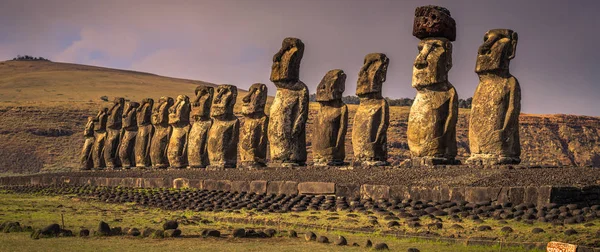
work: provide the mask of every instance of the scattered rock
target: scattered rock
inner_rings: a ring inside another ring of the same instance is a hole
[[[170,220],[166,222],[163,225],[163,230],[177,229],[178,227],[178,222],[174,220]]]
[[[410,248],[406,251],[409,252],[420,252],[420,250],[416,248]]]
[[[308,231],[310,232],[305,233],[305,235],[304,236],[306,241],[315,241],[316,239],[317,238],[315,233]]]
[[[493,229],[489,226],[485,225],[481,226],[480,226],[476,229],[479,231],[488,231]]]
[[[357,247],[361,246],[357,243],[355,242],[351,244],[353,245],[351,246],[356,247]]]
[[[111,231],[110,234],[114,236],[119,236],[123,234],[122,231],[121,227],[113,227],[112,229],[111,227]]]
[[[335,245],[342,246],[343,246],[347,245],[347,241],[345,237],[341,236],[337,236],[339,237],[335,240]]]
[[[297,237],[297,232],[293,230],[290,230],[288,233],[288,237],[293,238],[297,238],[298,236]]]
[[[375,244],[374,248],[373,246],[374,250],[389,250],[389,248],[387,244],[385,243],[377,243],[379,244]]]
[[[220,237],[221,234],[220,233],[218,230],[208,230],[204,236],[205,237]]]
[[[155,230],[151,228],[145,228],[142,232],[142,234],[141,232],[142,237],[147,237],[151,236],[154,232]]]
[[[327,237],[325,236],[319,236],[317,240],[317,242],[322,243],[329,243],[329,241]]]
[[[169,229],[164,231],[164,237],[167,237],[176,238],[181,236],[182,232],[180,229]]]
[[[244,238],[246,236],[246,232],[245,229],[241,228],[238,228],[233,230],[232,236],[236,238]]]
[[[391,221],[387,223],[387,227],[390,228],[398,226],[400,226],[399,222],[397,221]]]
[[[274,237],[276,235],[277,231],[274,229],[267,229],[263,232],[268,236],[266,237]]]
[[[568,236],[574,235],[578,233],[576,230],[572,229],[567,229],[569,230],[564,231],[564,234]]]
[[[96,235],[103,236],[110,236],[111,234],[111,230],[110,226],[106,223],[102,221],[100,221],[96,234]]]
[[[373,245],[371,240],[367,239],[365,243],[365,247],[368,248],[372,247]]]
[[[530,231],[534,234],[543,233],[545,232],[544,229],[540,228],[535,228]]]
[[[464,229],[464,227],[458,224],[454,224],[449,228],[454,229]]]
[[[155,230],[150,236],[150,238],[157,239],[161,239],[165,237],[164,235],[164,231],[162,230]]]
[[[79,236],[82,237],[88,237],[90,233],[91,232],[87,229],[81,229],[79,233]]]
[[[136,237],[141,235],[141,231],[140,233],[139,229],[135,228],[132,228],[128,230],[127,235],[131,236]]]
[[[512,233],[514,231],[511,227],[507,226],[503,227],[501,230],[501,232],[506,233]]]
[[[55,237],[59,235],[61,229],[59,224],[52,224],[48,226],[47,226],[42,229],[41,228],[40,234],[44,236],[55,236]]]

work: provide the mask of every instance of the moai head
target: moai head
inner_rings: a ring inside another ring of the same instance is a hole
[[[339,69],[335,69],[327,72],[319,84],[317,88],[316,95],[316,101],[321,102],[331,101],[336,100],[341,100],[343,92],[345,91],[345,87],[346,75],[343,70]]]
[[[452,66],[452,44],[448,39],[442,38],[427,38],[420,41],[418,47],[419,53],[415,60],[413,67],[413,71],[412,86],[415,88],[420,89],[433,84],[441,83],[447,81],[448,72]]]
[[[186,95],[179,95],[176,99],[175,104],[169,108],[169,124],[185,124],[189,123],[190,109],[191,111],[190,101],[188,96]]]
[[[211,117],[217,117],[225,115],[233,115],[234,106],[236,102],[237,96],[237,90],[236,86],[224,84],[217,87],[215,96],[212,103],[211,112]]]
[[[304,48],[304,44],[300,39],[288,37],[283,40],[281,49],[273,56],[273,61],[271,74],[270,79],[273,82],[277,84],[284,85],[290,83],[294,83],[299,81],[299,75],[300,63],[303,56]]]
[[[154,101],[152,98],[145,98],[143,99],[142,99],[141,103],[137,110],[137,123],[139,126],[144,125],[151,124],[152,112]]]
[[[484,43],[479,47],[475,72],[480,73],[502,70],[508,71],[510,60],[515,57],[518,38],[518,34],[512,30],[506,29],[494,29],[487,32],[484,37]]]
[[[366,55],[364,60],[364,64],[359,73],[357,84],[356,95],[360,97],[371,94],[378,94],[378,96],[381,96],[382,86],[383,82],[385,82],[387,73],[387,69],[389,64],[389,59],[385,54],[379,53],[373,53]]]
[[[137,126],[137,111],[136,111],[140,106],[140,104],[136,102],[129,102],[126,107],[123,114],[123,128],[127,129],[132,127]]]
[[[169,117],[169,111],[170,107],[174,104],[174,102],[173,98],[169,97],[164,97],[164,96],[159,98],[157,106],[154,106],[152,114],[152,124],[155,125],[159,125],[166,126],[168,125]]]
[[[259,114],[263,114],[265,107],[267,99],[267,85],[260,83],[256,83],[251,85],[249,89],[248,93],[243,99],[242,114],[246,115]]]
[[[413,28],[413,36],[422,39],[433,37],[442,37],[455,42],[456,34],[456,25],[455,21],[451,16],[449,10],[445,8],[437,6],[429,5],[429,6],[416,7]]]
[[[125,99],[121,97],[116,97],[113,101],[113,105],[111,110],[118,107],[124,108],[125,104]]]
[[[100,109],[96,117],[93,119],[95,123],[94,126],[94,130],[97,131],[102,131],[106,130],[106,127],[108,115],[108,109],[109,108],[105,107],[101,109]]]
[[[208,118],[210,115],[211,106],[214,92],[214,88],[209,86],[198,86],[195,90],[195,97],[192,103],[193,111],[193,116],[194,120],[198,120],[201,118]]]

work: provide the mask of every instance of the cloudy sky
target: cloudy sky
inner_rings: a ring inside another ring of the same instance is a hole
[[[18,54],[48,57],[53,61],[68,62],[150,72],[167,76],[202,80],[215,83],[229,83],[245,89],[255,82],[266,83],[273,95],[275,87],[268,81],[272,57],[278,50],[283,38],[290,36],[302,39],[306,45],[301,70],[301,78],[312,92],[328,69],[341,68],[347,73],[346,95],[354,94],[358,71],[367,52],[384,52],[390,59],[387,81],[384,85],[384,96],[395,98],[414,97],[416,91],[410,87],[412,64],[417,54],[418,39],[411,35],[415,7],[430,4],[443,6],[449,9],[457,24],[457,39],[454,43],[454,65],[449,78],[462,98],[472,97],[479,78],[474,72],[476,53],[486,31],[495,28],[509,28],[519,33],[519,41],[516,57],[511,64],[511,72],[520,81],[523,97],[523,113],[561,113],[600,116],[600,51],[597,45],[600,37],[600,0],[427,0],[198,0],[194,1],[172,0],[102,0],[2,0],[0,7],[0,60],[11,59]]]

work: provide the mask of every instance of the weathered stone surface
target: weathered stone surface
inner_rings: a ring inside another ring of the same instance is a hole
[[[173,180],[172,185],[173,183],[173,188],[177,189],[184,188],[188,188],[192,187],[190,184],[190,180],[186,178],[177,178]]]
[[[95,141],[94,142],[92,156],[94,167],[94,169],[103,169],[105,166],[104,157],[104,153],[103,155],[105,144],[107,132],[106,134],[106,127],[108,115],[108,108],[102,108],[93,120],[94,124]]]
[[[138,129],[137,122],[137,115],[136,110],[139,108],[140,104],[136,102],[129,102],[126,107],[123,116],[122,130],[122,134],[120,143],[118,153],[122,167],[126,169],[133,167],[136,167],[134,151]]]
[[[317,88],[316,99],[320,106],[315,120],[312,138],[312,149],[314,165],[343,165],[345,156],[345,138],[347,130],[348,120],[348,108],[341,99],[345,88],[346,73],[339,69],[335,69],[329,71],[323,78]]]
[[[268,140],[267,133],[269,121],[269,117],[264,113],[267,97],[267,89],[266,84],[256,83],[251,86],[247,95],[243,98],[242,113],[244,117],[240,132],[239,152],[240,156],[241,167],[254,168],[266,167],[267,148]]]
[[[251,181],[250,184],[249,192],[260,194],[267,193],[267,181]]]
[[[359,197],[360,197],[360,185],[356,184],[344,184],[336,183],[335,186],[335,190],[336,196],[342,196],[350,198]]]
[[[521,92],[518,80],[509,73],[509,61],[515,57],[518,38],[517,33],[507,29],[495,29],[487,32],[484,37],[484,43],[479,47],[475,72],[478,74],[480,81],[473,97],[469,128],[469,140],[471,156],[467,162],[475,164],[488,164],[492,165],[505,164],[519,164],[521,151],[519,136],[519,119],[521,104]]]
[[[268,181],[267,186],[267,194],[280,194],[293,195],[297,195],[298,193],[298,182],[292,181]]]
[[[305,127],[308,116],[309,93],[306,85],[298,79],[299,69],[304,49],[304,45],[300,39],[294,38],[285,38],[282,44],[282,48],[274,55],[271,76],[271,80],[277,88],[276,94],[270,109],[270,121],[268,127],[268,131],[270,147],[271,163],[280,166],[290,166],[305,165],[307,156],[306,149],[306,131]]]
[[[80,157],[81,170],[88,170],[92,169],[94,165],[93,160],[93,149],[95,140],[94,133],[94,117],[89,117],[85,127],[84,132],[84,143]]]
[[[335,194],[335,183],[323,182],[303,182],[298,184],[298,193],[301,194]]]
[[[390,197],[390,187],[386,185],[371,185],[365,184],[361,186],[360,190],[361,198],[370,199],[389,199]]]
[[[124,107],[125,102],[124,98],[117,97],[114,101],[112,107],[108,111],[108,117],[106,127],[107,134],[104,149],[104,158],[107,169],[112,169],[121,167],[120,160],[118,156],[118,149],[121,135],[120,134],[122,126],[122,118]]]
[[[218,85],[211,109],[211,114],[213,121],[212,125],[208,133],[208,146],[207,146],[210,168],[235,168],[237,161],[237,148],[239,140],[239,119],[234,115],[233,111],[237,98],[237,88],[232,85]]]
[[[234,192],[249,192],[250,190],[250,182],[248,181],[232,181],[231,184],[231,191]]]
[[[153,108],[152,119],[152,123],[154,127],[154,133],[152,137],[150,151],[150,155],[152,166],[155,168],[167,168],[169,164],[167,157],[167,148],[169,144],[169,139],[172,129],[169,123],[169,109],[173,106],[174,102],[173,98],[169,97],[161,97],[158,101],[158,105]]]
[[[576,245],[565,243],[552,241],[547,244],[546,249],[549,252],[574,252],[578,251],[578,246]]]
[[[154,132],[154,128],[151,122],[152,118],[152,112],[154,100],[150,98],[144,98],[137,110],[137,123],[138,129],[135,144],[135,151],[134,149],[135,161],[136,167],[142,168],[151,167],[150,148],[151,140]]]
[[[189,97],[185,95],[179,95],[176,100],[174,105],[169,110],[169,123],[173,129],[170,137],[167,151],[167,155],[170,167],[175,168],[183,168],[188,166],[187,157],[188,138],[190,127],[189,119],[191,108]]]
[[[229,180],[204,180],[202,183],[201,189],[206,190],[229,191],[230,191],[232,186],[232,182]]]
[[[380,166],[387,165],[387,129],[389,125],[389,106],[386,100],[381,95],[382,85],[386,78],[389,60],[385,54],[377,53],[367,54],[364,60],[364,64],[359,73],[356,94],[360,99],[360,104],[354,117],[352,133],[352,141],[354,157],[353,165]]]
[[[209,161],[207,148],[208,138],[208,133],[212,123],[210,116],[210,110],[213,99],[214,91],[213,87],[207,86],[198,86],[195,91],[196,96],[193,102],[191,103],[192,107],[192,112],[191,116],[194,121],[192,124],[188,141],[188,166],[191,168],[204,168],[209,165]]]
[[[417,89],[417,94],[411,107],[408,122],[407,135],[410,152],[413,159],[412,166],[418,166],[432,164],[456,164],[455,157],[457,153],[456,134],[456,124],[458,117],[458,96],[456,90],[448,81],[447,76],[452,64],[452,43],[445,38],[429,38],[420,41],[419,46],[420,51],[414,63],[412,83],[413,88]]]
[[[448,9],[437,6],[429,5],[425,6],[417,7],[415,11],[415,15],[413,27],[413,36],[422,39],[433,37],[442,37],[454,42],[456,38],[456,24],[454,19],[452,18]]]

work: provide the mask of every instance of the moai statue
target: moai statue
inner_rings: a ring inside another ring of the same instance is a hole
[[[300,39],[294,38],[284,38],[281,49],[274,55],[270,80],[274,83],[277,88],[276,94],[270,109],[270,121],[268,127],[268,135],[270,147],[270,165],[275,166],[304,166],[307,158],[306,145],[306,132],[305,128],[308,115],[309,94],[307,86],[299,80],[299,69],[304,50],[304,44]]]
[[[213,87],[207,86],[198,86],[195,91],[196,96],[192,104],[192,117],[194,120],[189,134],[187,155],[188,153],[188,166],[191,168],[206,168],[209,164],[207,148],[208,136],[208,132],[212,124],[212,120],[210,117],[210,112],[214,91]]]
[[[475,71],[479,77],[480,82],[474,94],[470,118],[469,139],[471,156],[466,162],[474,164],[504,165],[505,164],[519,164],[521,151],[519,139],[519,121],[521,94],[519,82],[509,73],[509,63],[515,56],[518,37],[516,32],[506,29],[495,29],[487,32],[484,37],[484,43],[479,47]]]
[[[94,142],[92,156],[94,169],[101,170],[106,167],[104,157],[104,152],[106,137],[107,135],[106,128],[108,116],[108,108],[105,107],[101,109],[93,120],[94,126],[95,140]]]
[[[189,97],[185,95],[179,95],[176,100],[174,105],[169,110],[169,123],[172,127],[172,131],[169,142],[167,153],[168,160],[171,168],[183,168],[187,167],[187,156],[188,138],[190,127],[190,120],[189,122],[191,107]]]
[[[113,105],[108,111],[107,130],[107,134],[104,151],[104,157],[106,166],[108,170],[114,169],[118,169],[121,167],[120,160],[118,154],[118,150],[121,136],[122,124],[122,118],[124,107],[125,99],[118,97],[114,99]]]
[[[418,46],[419,53],[415,60],[413,67],[412,87],[417,90],[417,94],[411,107],[408,122],[407,137],[413,166],[424,166],[448,164],[456,164],[455,156],[457,152],[456,139],[456,124],[458,116],[458,96],[455,89],[448,80],[448,72],[452,66],[452,45],[451,40],[455,40],[455,23],[447,9],[435,6],[417,7],[413,34],[421,39]]]
[[[173,106],[174,102],[173,98],[169,97],[161,97],[158,101],[157,106],[154,106],[152,114],[152,123],[154,127],[154,133],[151,140],[150,153],[151,162],[153,168],[162,169],[169,167],[169,162],[167,156],[167,148],[169,144],[169,139],[171,135],[172,128],[169,124],[169,109]]]
[[[268,141],[267,132],[269,122],[269,118],[264,111],[267,99],[267,88],[265,84],[257,83],[251,86],[247,95],[243,98],[242,113],[244,117],[240,132],[239,152],[240,154],[241,167],[250,168],[260,168],[266,166],[267,148]]]
[[[152,166],[150,155],[150,146],[152,137],[154,132],[154,128],[152,124],[152,112],[154,100],[150,98],[144,98],[137,110],[137,124],[138,128],[135,145],[135,151],[134,149],[136,167],[141,168],[147,168]]]
[[[346,73],[339,69],[328,71],[316,89],[316,100],[320,105],[313,129],[312,138],[312,149],[314,165],[319,166],[336,166],[343,165],[345,156],[345,138],[347,130],[348,120],[348,109],[346,105],[342,100],[342,95],[345,90]]]
[[[208,144],[207,149],[210,164],[208,168],[212,169],[235,168],[237,161],[237,149],[239,138],[239,121],[233,112],[237,97],[237,88],[232,85],[219,85],[216,89],[216,93],[211,105],[211,115],[213,122],[208,133]]]
[[[138,131],[137,118],[137,109],[139,108],[140,104],[136,102],[129,102],[123,114],[123,123],[120,143],[118,153],[120,160],[123,169],[128,169],[132,167],[136,167],[135,158],[134,152],[135,148],[136,139]]]
[[[94,117],[89,117],[85,127],[84,134],[84,143],[81,154],[81,170],[88,170],[92,169],[94,165],[92,156],[95,139],[94,134]]]
[[[352,136],[352,142],[354,155],[353,166],[385,166],[389,164],[387,161],[387,129],[389,125],[389,106],[386,100],[382,96],[382,86],[386,79],[387,71],[389,60],[385,54],[379,53],[372,53],[367,55],[364,60],[364,64],[359,73],[357,84],[356,95],[360,98],[360,103],[354,117]]]

